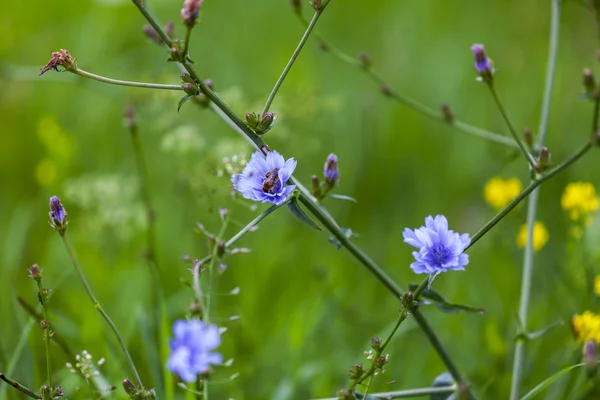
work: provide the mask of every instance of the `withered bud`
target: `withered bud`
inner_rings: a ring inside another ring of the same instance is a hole
[[[451,108],[447,103],[443,103],[441,106],[442,113],[446,122],[450,123],[454,123],[455,117]]]
[[[359,61],[361,62],[362,66],[364,69],[368,69],[371,67],[372,63],[372,61],[369,54],[365,52],[361,52],[358,57]]]
[[[586,366],[586,370],[589,378],[593,378],[596,375],[597,371],[598,356],[597,351],[597,343],[595,339],[591,339],[586,341],[583,347],[583,360]]]
[[[37,264],[34,264],[28,269],[29,273],[29,277],[33,279],[37,282],[40,282],[41,278],[41,271]]]
[[[533,134],[530,128],[525,128],[523,133],[523,137],[525,142],[531,150],[532,147],[533,149],[534,143],[534,139]]]
[[[193,28],[196,23],[198,16],[203,0],[185,0],[181,11],[181,15],[184,23],[188,29]]]
[[[311,0],[310,5],[311,3],[311,7],[315,10],[319,10],[321,8],[322,4],[322,0]]]
[[[44,67],[40,68],[40,76],[52,69],[60,73],[59,66],[63,67],[65,71],[72,71],[76,69],[76,59],[70,55],[69,51],[65,49],[61,49],[58,51],[50,53],[52,57],[50,60]]]

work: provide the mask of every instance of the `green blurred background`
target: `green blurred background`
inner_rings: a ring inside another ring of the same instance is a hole
[[[169,323],[184,316],[194,294],[186,284],[191,278],[183,254],[199,259],[207,254],[205,239],[193,233],[197,221],[213,232],[220,230],[219,206],[233,212],[227,238],[260,212],[249,210],[247,201],[233,201],[228,176],[219,177],[223,157],[251,154],[249,145],[213,113],[188,103],[177,113],[179,93],[110,86],[65,73],[36,76],[54,49],[66,48],[77,58],[79,67],[111,78],[176,84],[180,81],[177,66],[166,62],[166,51],[142,35],[143,18],[128,0],[67,1],[56,2],[7,2],[0,17],[0,59],[2,135],[0,150],[0,372],[16,361],[12,377],[37,390],[45,381],[43,334],[18,304],[17,295],[35,305],[36,289],[26,270],[34,262],[43,267],[44,285],[54,292],[49,306],[53,326],[75,352],[88,351],[97,359],[107,359],[100,370],[108,383],[119,387],[113,398],[124,397],[120,382],[131,374],[112,334],[85,295],[59,239],[47,225],[48,197],[58,194],[70,214],[69,236],[97,297],[122,332],[147,385],[156,388],[163,399],[163,381],[159,379],[152,311],[157,295],[144,260],[145,221],[131,141],[122,120],[125,106],[134,105],[146,155],[157,218],[159,265]],[[356,197],[358,204],[328,200],[326,206],[341,225],[361,235],[355,240],[404,288],[421,279],[410,271],[411,248],[402,242],[402,229],[421,226],[426,215],[444,213],[455,231],[474,233],[496,213],[483,201],[482,188],[491,176],[529,178],[523,161],[509,148],[472,137],[429,119],[381,95],[365,75],[318,48],[310,39],[271,107],[281,117],[265,140],[282,154],[299,160],[295,175],[305,183],[321,171],[327,154],[337,153],[342,176],[337,192]],[[395,319],[399,304],[345,249],[335,250],[325,233],[313,230],[282,208],[239,243],[253,252],[226,258],[228,270],[216,280],[212,316],[229,330],[223,336],[222,354],[235,360],[231,367],[218,368],[209,392],[217,399],[302,399],[331,396],[348,384],[347,371],[351,365],[363,361],[371,337],[388,333]],[[470,45],[483,42],[496,67],[496,87],[516,127],[537,130],[548,49],[550,1],[332,0],[316,29],[331,43],[353,56],[366,50],[391,87],[437,109],[442,102],[450,103],[458,119],[506,135],[508,131],[484,86],[476,82]],[[458,365],[484,399],[508,398],[520,287],[522,253],[514,239],[526,215],[522,204],[471,250],[467,271],[440,275],[434,286],[450,300],[486,308],[486,314],[443,314],[431,305],[422,310]],[[598,182],[598,152],[592,151],[586,158],[542,187],[539,215],[550,231],[550,242],[536,255],[529,327],[536,330],[560,320],[566,323],[527,345],[523,389],[529,389],[559,369],[580,361],[580,351],[567,323],[573,314],[597,307],[585,271],[598,271],[598,224],[591,225],[588,244],[568,238],[569,222],[560,207],[560,196],[568,181]],[[216,89],[238,114],[259,110],[304,31],[285,0],[206,2],[203,6],[199,25],[194,29],[190,51],[201,76],[214,80]],[[581,100],[581,71],[586,67],[597,69],[598,35],[591,12],[573,0],[563,5],[558,63],[547,142],[555,162],[564,159],[588,138],[592,104]],[[372,392],[428,386],[445,368],[412,319],[407,320],[389,347],[391,361],[386,373],[375,381]],[[54,379],[70,390],[69,398],[87,398],[83,382],[66,369],[67,356],[52,346]],[[148,5],[161,21],[175,21],[177,37],[183,37],[179,2],[151,0]],[[578,373],[560,381],[546,394],[549,399],[569,398],[588,383]],[[2,383],[0,397],[10,399],[23,397]],[[240,295],[225,295],[238,286]],[[311,11],[304,0],[305,16]]]

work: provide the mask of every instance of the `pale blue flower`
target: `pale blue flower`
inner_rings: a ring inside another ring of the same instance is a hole
[[[221,339],[217,325],[205,325],[204,322],[197,320],[177,320],[173,326],[174,337],[170,342],[170,347],[171,353],[167,362],[167,368],[172,372],[177,374],[186,382],[192,382],[196,381],[198,375],[207,372],[211,364],[216,365],[222,363],[222,354],[210,351],[221,345]]]
[[[283,203],[288,195],[295,189],[295,185],[284,186],[291,176],[296,166],[297,162],[292,158],[286,161],[277,151],[270,151],[265,157],[260,151],[256,151],[252,156],[250,160],[241,174],[233,175],[231,180],[235,189],[241,193],[243,197],[252,200],[268,203],[279,204]]]
[[[414,231],[407,228],[403,231],[404,241],[419,250],[412,253],[416,261],[411,264],[411,267],[416,274],[425,273],[444,272],[448,270],[463,270],[469,261],[468,255],[464,253],[465,248],[469,245],[471,240],[468,233],[460,235],[449,229],[447,219],[442,215],[438,215],[434,218],[429,215],[425,220],[425,226],[415,229]]]
[[[331,153],[327,158],[324,168],[324,176],[327,183],[333,186],[337,180],[339,175],[338,163],[338,159],[335,154]]]

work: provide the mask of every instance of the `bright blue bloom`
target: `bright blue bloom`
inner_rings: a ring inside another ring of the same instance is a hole
[[[60,201],[60,199],[56,196],[52,196],[49,201],[50,213],[49,211],[50,222],[51,226],[56,228],[57,230],[62,231],[66,228],[66,219],[67,213]]]
[[[177,374],[186,382],[194,382],[199,374],[203,374],[209,370],[209,365],[222,364],[222,354],[211,352],[211,350],[219,346],[221,342],[219,331],[217,325],[210,325],[206,326],[202,321],[196,320],[177,320],[173,326],[174,337],[170,342],[171,353],[167,362],[167,368],[172,372]]]
[[[464,266],[468,264],[468,255],[463,253],[466,247],[470,244],[471,240],[468,233],[460,235],[449,229],[447,219],[442,215],[438,215],[434,218],[429,215],[425,220],[425,225],[413,231],[407,228],[403,231],[404,241],[419,250],[412,253],[416,261],[411,264],[411,267],[415,273],[423,273],[444,272],[448,269],[453,270],[464,270]]]
[[[481,75],[491,74],[493,70],[491,62],[486,55],[483,44],[474,44],[471,49],[474,55],[475,61],[475,68]]]
[[[334,184],[337,180],[339,175],[338,164],[338,159],[336,155],[332,153],[328,157],[324,167],[324,176],[327,183]]]
[[[292,158],[286,161],[277,151],[270,151],[265,157],[260,151],[256,151],[252,156],[250,160],[241,174],[233,175],[231,180],[235,189],[241,193],[244,198],[265,203],[281,204],[291,192],[295,189],[295,185],[284,186],[291,176],[297,164],[297,162]]]

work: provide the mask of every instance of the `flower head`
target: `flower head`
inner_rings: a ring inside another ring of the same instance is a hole
[[[578,340],[584,342],[591,339],[595,339],[598,343],[600,340],[600,315],[595,314],[590,311],[586,311],[580,315],[574,315],[571,320],[571,325],[573,332]]]
[[[545,246],[549,239],[549,233],[547,229],[543,223],[539,221],[536,221],[533,228],[533,247],[534,251],[538,251]],[[521,227],[517,236],[517,244],[520,248],[524,248],[528,242],[527,225],[525,224],[521,226]]]
[[[76,68],[76,59],[70,55],[69,51],[64,49],[60,49],[60,51],[50,53],[52,57],[50,60],[44,67],[40,68],[40,75],[42,75],[48,71],[51,70],[59,71],[58,67],[61,66],[67,71],[72,70]]]
[[[198,16],[200,8],[204,0],[185,0],[183,6],[181,10],[181,15],[183,19],[184,23],[188,29],[191,29],[196,23]]]
[[[499,177],[494,177],[486,182],[483,194],[486,202],[497,210],[501,210],[503,208],[521,192],[522,188],[521,182],[516,178],[509,178],[505,180]]]
[[[569,214],[569,218],[576,222],[582,220],[580,219],[595,211],[599,208],[599,200],[594,187],[591,183],[583,182],[574,182],[567,185],[561,199],[561,206]]]
[[[51,196],[49,203],[50,210],[49,214],[50,220],[49,224],[60,232],[65,230],[67,225],[66,216],[68,215],[66,211],[62,205],[59,198],[56,196]]]
[[[474,55],[475,64],[474,62],[475,68],[483,80],[490,83],[492,79],[493,69],[491,61],[487,56],[485,52],[484,46],[481,44],[474,44],[471,48]]]
[[[338,159],[335,154],[331,153],[328,157],[325,164],[324,169],[324,174],[325,180],[328,185],[333,186],[337,180],[339,176],[338,163]]]
[[[449,229],[447,219],[442,215],[438,215],[434,218],[429,215],[425,220],[425,226],[412,230],[405,228],[403,232],[404,241],[419,250],[412,253],[416,261],[411,264],[411,267],[415,273],[423,273],[444,272],[448,270],[464,270],[464,266],[468,265],[468,255],[464,253],[465,248],[470,244],[471,240],[469,234],[464,234],[460,235]]]
[[[274,151],[269,152],[266,157],[259,151],[255,151],[241,174],[237,174],[233,175],[231,180],[235,189],[241,193],[244,198],[265,203],[272,203],[277,205],[283,203],[286,197],[295,189],[295,185],[284,186],[291,176],[297,164],[295,160],[291,158],[286,161],[278,152]]]
[[[174,337],[170,342],[170,347],[171,353],[167,362],[167,367],[170,371],[178,374],[185,382],[194,382],[199,374],[202,374],[208,371],[211,364],[215,365],[222,363],[222,355],[211,351],[220,345],[221,339],[217,325],[205,325],[202,321],[196,320],[179,320],[174,323],[173,328]]]

